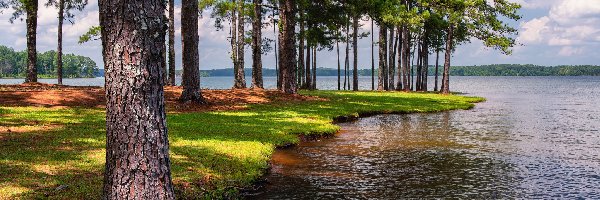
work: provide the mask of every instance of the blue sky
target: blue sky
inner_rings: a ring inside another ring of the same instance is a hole
[[[577,65],[587,64],[600,65],[600,0],[510,0],[524,5],[520,12],[524,19],[512,23],[521,33],[516,37],[520,45],[514,48],[513,55],[508,56],[489,48],[484,47],[479,41],[474,40],[470,43],[459,46],[452,60],[452,65],[476,65],[510,63],[547,65],[551,66],[572,64]],[[228,31],[218,31],[214,26],[214,20],[206,15],[200,19],[200,61],[201,69],[224,68],[230,66],[228,35]],[[101,43],[97,41],[81,45],[77,43],[79,36],[86,32],[89,27],[98,24],[98,10],[97,1],[90,0],[88,7],[84,11],[75,13],[75,24],[65,23],[64,32],[64,53],[74,53],[91,57],[102,67]],[[56,49],[57,17],[56,10],[52,8],[41,7],[39,13],[38,24],[38,51],[44,51]],[[25,21],[17,21],[13,24],[9,23],[12,10],[5,10],[0,15],[0,44],[19,50],[25,49]],[[365,38],[359,42],[359,68],[370,68],[371,62],[370,38]],[[318,67],[337,67],[337,62],[335,52],[329,52],[324,51],[318,53]],[[270,68],[274,67],[274,57],[272,52],[264,56],[264,66]],[[177,65],[180,69],[180,37],[176,37]],[[246,68],[251,66],[251,51],[248,47],[246,51]],[[264,27],[264,36],[273,38],[272,27]],[[362,31],[370,31],[370,21],[363,21]],[[176,35],[180,34],[179,23],[179,17],[176,18]],[[176,5],[176,16],[179,16],[180,9]],[[435,56],[430,56],[432,64]]]

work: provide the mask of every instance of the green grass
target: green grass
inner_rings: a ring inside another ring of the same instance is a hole
[[[473,107],[475,102],[483,101],[482,98],[448,95],[389,92],[372,92],[302,91],[304,95],[318,96],[328,99],[323,101],[285,102],[277,102],[249,105],[248,110],[172,114],[168,115],[169,136],[171,144],[172,174],[178,197],[187,198],[202,196],[207,198],[228,195],[235,195],[238,189],[250,185],[264,173],[271,155],[276,147],[299,142],[298,134],[309,135],[333,134],[340,128],[332,123],[335,117],[346,116],[356,117],[362,114],[391,113],[433,112],[457,109],[468,109]],[[100,109],[68,108],[58,109],[31,107],[0,107],[0,127],[10,127],[16,130],[9,133],[0,133],[0,199],[26,199],[39,198],[62,199],[97,199],[101,197],[102,176],[104,161],[105,126],[104,111]],[[67,185],[67,189],[55,190],[60,185]]]

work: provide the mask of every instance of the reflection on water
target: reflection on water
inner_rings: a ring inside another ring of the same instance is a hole
[[[304,143],[297,147],[281,150],[274,155],[272,173],[266,177],[268,184],[255,196],[248,196],[255,199],[356,198],[392,199],[400,197],[407,198],[585,198],[600,199],[600,107],[597,100],[600,96],[600,77],[531,77],[527,78],[511,77],[480,78],[474,77],[455,80],[453,89],[488,98],[487,102],[478,104],[473,110],[429,114],[383,115],[361,119],[355,122],[340,124],[343,130],[334,138]]]

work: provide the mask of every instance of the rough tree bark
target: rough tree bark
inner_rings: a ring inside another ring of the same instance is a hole
[[[410,69],[409,63],[410,65],[410,49],[409,42],[410,34],[407,27],[403,25],[402,30],[402,75],[403,73],[402,79],[403,91],[409,91],[410,89],[409,80],[410,72],[409,67]]]
[[[305,38],[305,34],[304,15],[304,11],[302,10],[298,12],[300,17],[299,20],[299,26],[300,30],[299,35],[298,59],[298,84],[301,88],[305,86],[304,85],[306,81],[304,74],[305,70],[304,58]]]
[[[105,81],[106,95],[106,160],[104,176],[103,199],[175,199],[170,169],[169,148],[166,119],[163,85],[163,72],[165,43],[166,19],[165,14],[166,2],[157,0],[136,1],[114,0],[99,0],[99,7],[103,55],[106,72]],[[193,7],[197,8],[196,3],[192,2]]]
[[[349,30],[349,20],[346,24],[346,37],[345,41],[346,45],[345,53],[344,74],[344,90],[350,90],[349,75],[349,55],[350,51],[349,44],[350,37]]]
[[[168,67],[168,85],[172,86],[176,85],[175,81],[176,77],[175,68],[176,67],[175,62],[175,18],[174,11],[175,9],[174,4],[174,0],[168,0],[169,7],[168,14],[169,12],[168,39],[168,62],[169,60]]]
[[[37,53],[36,44],[37,22],[38,0],[29,0],[25,1],[27,13],[26,12],[27,35],[27,59],[28,57],[27,64],[27,75],[25,81],[27,83],[33,82],[37,82]]]
[[[387,54],[386,56],[387,48],[387,30],[386,26],[380,23],[379,26],[379,60],[378,81],[378,86],[377,90],[384,90],[386,89],[385,78],[387,72],[386,68],[387,62]]]
[[[58,85],[62,85],[63,83],[63,63],[62,59],[63,53],[62,48],[63,50],[63,30],[64,12],[65,0],[59,0],[58,20],[58,24],[57,49],[56,65],[57,69],[57,81]]]
[[[183,75],[182,80],[183,91],[179,100],[183,102],[206,103],[201,93],[200,88],[199,58],[198,45],[199,40],[198,31],[198,9],[197,0],[182,0],[181,16],[182,52]]]
[[[434,71],[435,75],[434,81],[435,79],[434,87],[434,91],[438,92],[438,78],[439,62],[439,49],[436,49],[436,55],[435,72]]]
[[[306,51],[306,62],[305,60],[306,66],[305,81],[305,85],[302,87],[305,89],[309,89],[312,87],[311,62],[311,57],[312,53],[311,46],[309,42],[307,42]]]
[[[403,57],[403,47],[402,43],[403,39],[402,31],[403,29],[402,27],[398,27],[397,30],[398,39],[397,52],[397,79],[396,88],[394,89],[398,90],[398,91],[403,89],[402,77],[403,77],[402,69]]]
[[[336,39],[336,43],[337,61],[337,85],[338,90],[341,90],[341,68],[340,57],[339,44],[339,40]]]
[[[446,43],[445,57],[444,68],[442,84],[441,93],[444,94],[449,94],[449,73],[451,62],[450,64],[451,58],[451,54],[453,42],[453,37],[454,25],[450,23],[447,34]]]
[[[395,34],[395,27],[391,25],[389,32],[389,42],[390,40],[389,47],[389,53],[388,58],[389,56],[388,73],[388,91],[394,90],[394,82],[395,62],[396,48],[397,42]]]
[[[237,16],[238,21],[237,26],[238,24],[237,32],[238,36],[237,37],[237,67],[235,71],[235,77],[234,88],[241,89],[246,87],[245,70],[244,72],[245,64],[244,56],[245,50],[245,26],[244,3],[245,1],[241,0],[238,4],[238,18]]]
[[[359,90],[358,79],[358,27],[358,21],[359,17],[354,15],[353,20],[353,91],[357,91]]]
[[[262,10],[261,8],[262,0],[253,0],[254,6],[253,34],[252,37],[253,60],[252,71],[252,88],[258,88],[263,89],[262,61],[262,19]]]
[[[374,90],[375,90],[375,77],[374,72],[375,67],[374,50],[374,21],[375,20],[371,19],[371,55],[371,73],[372,85],[371,89]]]
[[[281,86],[280,90],[285,93],[289,94],[293,94],[297,93],[297,87],[295,67],[296,60],[295,43],[296,45],[295,36],[295,30],[296,4],[295,0],[279,0],[279,5],[281,25],[281,31],[279,35],[280,47],[279,54],[280,56],[279,63],[281,79]]]
[[[314,49],[313,47],[312,70],[312,79],[311,90],[316,90],[317,83],[316,82],[316,78],[317,60],[317,47],[315,47]]]
[[[421,91],[422,70],[422,45],[422,38],[418,38],[416,42],[417,51],[416,52],[417,67],[416,71],[417,71],[416,75],[416,79],[415,90],[417,91]]]

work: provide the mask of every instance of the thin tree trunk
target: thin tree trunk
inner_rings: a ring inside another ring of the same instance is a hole
[[[354,16],[353,19],[353,91],[357,91],[359,90],[358,79],[358,46],[357,48],[358,42],[358,20],[359,16]]]
[[[245,26],[244,3],[245,1],[240,0],[238,4],[238,18],[237,16],[238,21],[237,25],[238,25],[237,48],[237,67],[235,71],[235,81],[234,88],[239,89],[246,88],[245,71],[245,54],[244,56],[245,50]]]
[[[428,63],[429,53],[429,49],[428,51],[429,46],[428,41],[424,39],[423,44],[422,53],[423,51],[423,57],[422,66],[423,64],[422,71],[422,85],[421,87],[422,91],[427,91],[428,89],[427,83],[429,67]],[[425,37],[423,38],[427,38],[427,33],[428,35],[427,31]]]
[[[317,47],[313,48],[313,63],[312,68],[312,81],[311,88],[312,90],[316,90],[317,84],[316,79],[317,73],[316,75],[317,65]]]
[[[410,76],[409,71],[410,65],[409,67],[410,61],[410,45],[409,47],[410,34],[407,27],[403,25],[402,30],[402,73],[403,75],[402,79],[403,87],[403,91],[409,91],[410,87],[409,78]]]
[[[24,4],[27,4],[26,9],[27,39],[27,52],[28,56],[27,65],[27,74],[25,82],[28,83],[33,82],[37,82],[37,55],[36,44],[37,22],[38,0],[29,0]]]
[[[239,65],[238,62],[238,33],[237,35],[238,31],[237,32],[238,24],[237,26],[238,21],[237,16],[238,16],[237,11],[238,7],[234,6],[231,11],[231,22],[230,33],[231,39],[230,43],[231,47],[231,57],[233,65],[234,86],[234,88],[237,81],[237,69]],[[233,4],[237,6],[237,0],[232,0]]]
[[[344,89],[346,90],[350,90],[349,73],[349,62],[350,46],[349,39],[350,41],[350,37],[349,30],[350,32],[349,25],[349,20],[346,24],[346,44],[345,59],[345,63],[344,76],[345,74],[344,81]]]
[[[415,42],[417,43],[415,44],[417,49],[415,59],[416,57],[417,63],[417,69],[415,89],[417,91],[421,91],[422,72],[422,38],[421,38]]]
[[[374,52],[374,21],[375,20],[371,19],[372,24],[371,25],[371,71],[372,85],[371,89],[374,90],[375,90],[375,78],[374,72],[375,74],[374,68],[375,70]]]
[[[435,72],[435,76],[434,91],[436,91],[437,93],[438,89],[438,79],[439,63],[439,49],[436,48],[436,59],[435,70],[434,74]]]
[[[312,52],[311,44],[307,42],[306,53],[306,70],[305,77],[306,81],[304,87],[304,89],[308,89],[312,88],[312,72],[311,74],[312,68],[311,69],[312,63],[311,61],[313,59],[311,58]]]
[[[393,25],[390,31],[390,42],[389,49],[390,53],[389,56],[388,77],[388,90],[390,91],[395,90],[395,69],[396,59],[395,61],[397,50],[396,52],[396,48],[398,44],[398,39],[399,37],[394,34],[395,32],[395,28]]]
[[[258,88],[263,89],[262,61],[262,29],[262,10],[261,8],[262,0],[253,0],[254,6],[253,34],[252,40],[253,42],[253,55],[252,78],[252,88]]]
[[[198,44],[199,40],[198,31],[198,10],[197,1],[193,0],[182,0],[181,18],[182,50],[182,54],[183,74],[182,81],[183,91],[179,100],[183,102],[190,102],[203,104],[206,103],[201,93],[200,88],[199,58]]]
[[[383,24],[379,24],[380,29],[379,30],[379,60],[378,81],[378,86],[377,90],[384,90],[386,89],[385,78],[387,71],[386,72],[386,67],[387,61],[386,63],[387,54],[386,56],[387,48],[387,29],[385,25]]]
[[[278,47],[279,39],[277,35],[277,22],[275,19],[275,9],[274,7],[272,11],[273,29],[273,34],[277,37],[274,41],[274,52],[275,62],[276,78],[277,88],[280,89],[281,89],[281,83],[279,69],[278,70],[279,62],[279,54]]]
[[[399,26],[397,29],[398,40],[397,51],[397,78],[398,78],[395,89],[399,91],[403,89],[402,78],[402,74],[403,52],[403,44],[402,46],[403,37],[402,32],[403,28]]]
[[[299,71],[298,69],[299,85],[302,89],[303,88],[305,87],[306,79],[304,75],[305,71],[304,51],[305,45],[305,33],[304,14],[304,10],[300,10],[299,13],[300,16],[299,21],[300,30],[299,37],[298,61]]]
[[[169,8],[168,13],[169,11],[168,40],[168,59],[169,61],[168,66],[169,71],[168,78],[169,76],[168,85],[173,86],[177,85],[176,84],[176,79],[175,50],[175,16],[174,12],[175,8],[174,4],[174,0],[170,0],[168,1],[169,5]]]
[[[166,8],[166,2],[157,0],[139,1],[135,2],[120,0],[99,0],[99,7],[103,55],[106,72],[105,81],[106,95],[106,159],[104,175],[103,199],[175,199],[170,169],[169,146],[163,86],[163,69],[165,46],[165,30],[166,18],[164,12]],[[197,2],[184,0],[182,13],[196,15],[193,19],[186,17],[182,20],[191,20],[197,19]],[[189,8],[190,4],[195,10]],[[197,45],[197,36],[195,41]]]
[[[412,59],[410,69],[410,74],[409,78],[410,84],[410,90],[413,91],[414,91],[415,82],[414,78],[415,80],[414,74],[415,76],[414,69],[414,63],[417,58],[415,55],[416,53],[417,55],[418,40],[416,35],[415,38],[416,40],[413,46],[412,57]]]
[[[296,5],[295,0],[279,0],[280,18],[282,24],[281,27],[282,31],[279,35],[280,47],[279,53],[281,58],[279,61],[281,79],[281,91],[289,94],[293,94],[297,93],[297,87],[295,67],[296,60],[295,43],[296,45],[295,36],[295,29]]]
[[[339,41],[340,40],[336,39],[336,43],[337,61],[337,85],[338,90],[341,90],[341,71],[340,56],[339,45]]]
[[[63,53],[62,49],[63,47],[63,31],[64,11],[64,7],[65,3],[64,0],[59,0],[59,8],[58,19],[59,17],[58,26],[58,38],[57,45],[58,43],[57,50],[57,56],[56,60],[57,70],[57,81],[58,85],[62,85],[63,83],[63,63],[62,59]]]
[[[448,29],[446,44],[444,68],[443,77],[442,83],[443,83],[441,91],[442,94],[449,94],[449,74],[451,62],[451,54],[453,42],[453,36],[454,26],[455,25],[451,24]]]

